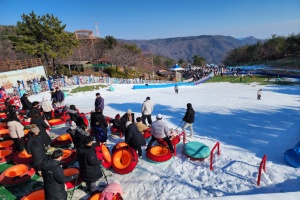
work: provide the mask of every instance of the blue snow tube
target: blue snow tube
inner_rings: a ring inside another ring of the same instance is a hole
[[[292,167],[299,168],[300,166],[300,147],[298,147],[300,146],[289,149],[284,153],[284,157],[288,164],[292,166]]]
[[[199,160],[201,161],[208,157],[210,154],[210,148],[204,144],[200,142],[194,141],[193,142],[189,142],[184,146],[184,150],[185,154],[193,160]]]
[[[114,91],[114,87],[110,86],[109,89],[109,91]]]

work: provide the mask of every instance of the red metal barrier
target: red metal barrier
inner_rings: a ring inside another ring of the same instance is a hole
[[[267,157],[268,156],[264,155],[260,164],[259,171],[258,175],[257,186],[260,186],[261,174],[262,169],[263,169],[265,173],[266,171],[266,161]]]
[[[213,165],[212,167],[213,159],[213,155],[214,151],[218,146],[218,155],[220,155],[220,144],[221,143],[217,142],[211,151],[210,156],[210,170],[213,170]]]
[[[178,135],[180,139],[181,136],[183,136],[183,143],[185,146],[186,142],[186,136],[185,132],[182,132]],[[176,144],[173,144],[174,148],[174,156],[176,156]]]

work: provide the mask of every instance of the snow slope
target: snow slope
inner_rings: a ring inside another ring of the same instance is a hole
[[[105,101],[104,115],[114,117],[118,112],[122,115],[130,108],[136,113],[136,117],[141,116],[141,104],[149,95],[155,106],[152,118],[159,113],[163,115],[163,120],[166,120],[170,128],[176,128],[180,123],[184,114],[187,103],[192,103],[196,113],[194,126],[195,138],[188,138],[189,141],[200,141],[211,148],[219,141],[221,145],[221,156],[214,156],[214,171],[209,171],[209,158],[202,162],[191,161],[182,153],[183,143],[178,144],[178,155],[168,162],[160,164],[154,164],[148,161],[144,153],[137,166],[132,173],[125,175],[119,175],[110,170],[106,170],[109,180],[119,179],[125,193],[124,199],[132,200],[137,199],[147,199],[151,200],[164,199],[196,199],[225,196],[230,196],[224,199],[235,199],[229,195],[244,195],[270,193],[274,194],[262,197],[259,195],[249,196],[249,199],[282,199],[282,195],[288,199],[300,199],[300,193],[294,193],[300,190],[300,170],[288,166],[283,157],[285,150],[292,147],[300,140],[300,86],[260,86],[256,84],[205,83],[192,87],[179,87],[179,94],[175,94],[173,88],[137,90],[132,90],[132,85],[113,85],[116,91],[112,92],[103,89],[99,90]],[[74,104],[83,112],[88,112],[94,109],[95,91],[83,93],[66,97],[66,103]],[[267,156],[267,172],[263,173],[260,188],[256,184],[259,165],[264,154]],[[108,146],[111,150],[115,143],[123,140],[109,135]],[[74,197],[86,199],[87,195],[82,190],[76,190]],[[256,100],[256,93],[259,88],[263,88],[262,101]],[[31,100],[41,100],[46,93],[42,93],[29,98]],[[64,133],[66,128],[55,131],[59,134]],[[103,178],[98,182],[104,182]]]

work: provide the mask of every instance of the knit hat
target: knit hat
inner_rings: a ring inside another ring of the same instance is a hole
[[[162,115],[160,114],[159,113],[156,117],[156,119],[161,120],[162,119]]]
[[[131,124],[133,123],[131,121],[127,121],[125,125],[126,127],[126,128]]]
[[[90,136],[88,136],[84,138],[84,145],[88,144],[93,141],[93,138]]]
[[[130,110],[129,108],[127,111],[128,114],[131,114],[132,112],[131,108]]]
[[[35,134],[40,132],[40,129],[34,124],[33,123],[30,127],[30,131],[34,133],[35,133]]]

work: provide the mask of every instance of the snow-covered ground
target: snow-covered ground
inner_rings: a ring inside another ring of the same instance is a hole
[[[207,83],[192,87],[179,87],[179,94],[175,94],[173,88],[132,90],[132,85],[113,85],[116,91],[112,92],[103,89],[99,90],[105,101],[104,115],[113,117],[119,112],[122,116],[130,107],[135,113],[135,117],[141,116],[141,105],[148,95],[155,106],[152,117],[154,121],[158,113],[163,114],[163,120],[167,121],[169,128],[176,128],[180,123],[185,112],[187,103],[192,103],[196,113],[194,126],[195,138],[188,138],[188,141],[200,141],[211,148],[219,141],[221,145],[221,156],[214,155],[213,171],[209,171],[209,158],[202,162],[191,161],[182,153],[183,143],[178,144],[178,155],[166,163],[154,164],[148,161],[144,153],[135,169],[130,174],[118,175],[112,170],[105,170],[110,182],[115,179],[119,180],[125,193],[123,197],[127,200],[144,199],[150,200],[165,199],[196,199],[235,195],[247,195],[248,197],[236,197],[232,199],[291,199],[300,199],[300,189],[300,170],[289,166],[284,160],[283,153],[288,149],[294,146],[300,139],[300,86],[277,86],[273,85],[265,86],[254,84]],[[99,91],[73,94],[66,98],[66,103],[74,104],[83,112],[90,112],[94,107],[95,93]],[[261,183],[259,188],[256,184],[260,162],[264,155],[267,155],[266,173],[262,173]],[[115,143],[123,140],[109,135],[108,146],[111,150]],[[82,191],[78,189],[74,195],[77,199],[81,198],[86,199],[87,195]],[[256,100],[257,89],[263,88],[262,100]],[[44,95],[49,93],[43,93],[33,96],[29,100],[41,100]],[[65,132],[66,128],[59,130],[58,134]],[[268,196],[254,195],[264,193],[268,193]],[[103,178],[98,182],[104,182]]]

